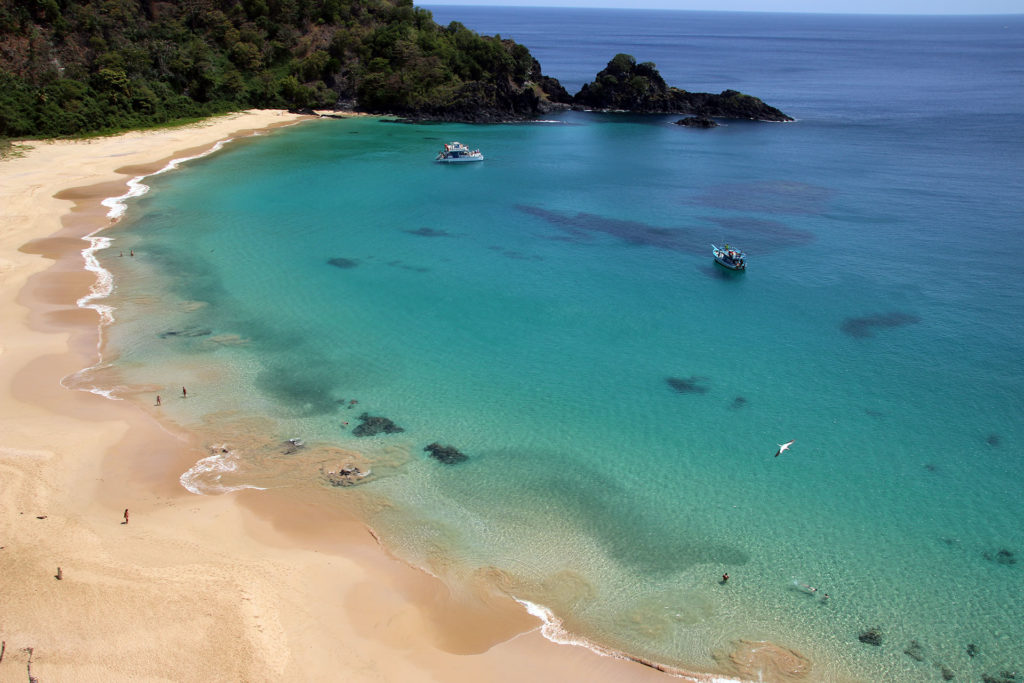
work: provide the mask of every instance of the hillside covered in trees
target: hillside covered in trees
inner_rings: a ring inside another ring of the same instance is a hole
[[[164,122],[247,108],[343,108],[440,120],[485,121],[531,117],[545,110],[550,102],[568,103],[571,98],[555,79],[545,78],[527,48],[512,41],[478,35],[455,21],[443,28],[434,22],[430,11],[415,7],[409,0],[0,0],[0,136],[59,136],[151,126]]]

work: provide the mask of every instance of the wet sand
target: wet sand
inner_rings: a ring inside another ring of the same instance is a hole
[[[277,111],[251,111],[215,118],[193,126],[79,141],[29,142],[23,156],[0,161],[0,618],[0,681],[162,680],[537,681],[660,681],[669,677],[649,666],[546,640],[538,618],[488,584],[456,589],[393,558],[356,516],[285,491],[243,490],[216,496],[195,496],[180,485],[178,476],[207,454],[207,445],[158,421],[159,409],[66,388],[67,378],[98,361],[98,314],[75,304],[96,280],[84,267],[82,237],[111,222],[100,200],[125,193],[127,179],[163,168],[171,160],[205,152],[217,142],[288,124],[317,125],[315,119]],[[715,676],[674,674],[686,680],[715,680]]]

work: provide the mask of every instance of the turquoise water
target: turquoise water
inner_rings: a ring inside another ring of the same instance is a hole
[[[360,452],[374,473],[362,486],[330,490],[341,500],[357,499],[390,548],[458,585],[494,580],[520,598],[549,607],[571,632],[601,645],[679,665],[705,667],[736,638],[768,638],[812,657],[819,680],[852,675],[868,680],[939,680],[944,665],[964,680],[1024,665],[1024,530],[1022,442],[1021,144],[1015,118],[993,106],[967,122],[929,102],[928,51],[915,52],[897,18],[857,27],[847,44],[841,19],[819,17],[814,31],[835,33],[817,49],[849,52],[804,58],[814,93],[795,83],[766,100],[799,119],[795,124],[734,123],[706,132],[670,125],[676,117],[628,117],[569,112],[541,122],[487,126],[405,125],[375,119],[323,120],[247,140],[150,181],[154,191],[131,203],[104,264],[116,274],[116,323],[108,332],[120,383],[145,393],[165,391],[164,414],[232,451],[188,475],[189,486],[209,494],[239,486],[323,486],[316,469],[340,464],[334,446]],[[904,55],[879,81],[848,79],[839,64],[861,71],[865,32]],[[430,163],[441,144],[452,139],[482,149],[487,161],[453,168]],[[727,242],[747,251],[749,270],[736,275],[712,264],[710,244]],[[363,411],[393,419],[405,432],[359,439],[351,433]],[[997,53],[1001,17],[963,37],[964,45]],[[470,458],[445,466],[421,450],[431,442],[454,445]],[[859,108],[888,89],[902,93],[883,113]],[[860,644],[857,635],[871,626],[883,631],[882,647]],[[945,65],[950,87],[980,88]],[[928,45],[955,25],[920,27]],[[730,15],[678,14],[715,22],[727,33]],[[309,448],[284,455],[281,443],[300,436]],[[631,13],[640,34],[655,13]],[[782,31],[775,39],[807,46],[802,38]],[[903,653],[916,639],[925,661]],[[994,90],[1007,73],[987,68]],[[1020,44],[1009,41],[1002,57],[1020,55]],[[792,438],[794,447],[776,459],[777,445]],[[169,400],[186,384],[190,400]],[[793,109],[818,92],[817,106]]]

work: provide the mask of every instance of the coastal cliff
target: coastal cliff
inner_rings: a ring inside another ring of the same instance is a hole
[[[729,89],[720,94],[693,93],[667,86],[652,64],[620,54],[574,97],[554,78],[546,75],[525,46],[499,36],[481,36],[455,21],[440,27],[429,11],[414,6],[411,0],[200,0],[183,4],[150,0],[48,0],[40,3],[0,3],[0,138],[57,137],[142,128],[249,108],[322,109],[396,115],[406,120],[489,122],[530,119],[562,107],[782,121],[792,119],[758,99]]]

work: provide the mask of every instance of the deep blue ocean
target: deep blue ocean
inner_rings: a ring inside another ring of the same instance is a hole
[[[916,17],[437,7],[433,17],[522,42],[573,93],[620,51],[656,65],[669,84],[693,91],[741,90],[795,117],[791,124],[726,121],[710,131],[672,125],[680,117],[564,112],[529,123],[408,125],[372,118],[316,121],[239,142],[148,181],[153,191],[131,202],[102,261],[116,279],[108,347],[120,396],[189,393],[189,401],[164,400],[163,416],[227,448],[184,474],[183,483],[207,495],[243,486],[317,490],[361,511],[394,553],[461,588],[489,583],[549,611],[578,639],[674,665],[712,671],[737,639],[771,640],[811,658],[813,680],[932,681],[1024,670],[1024,191],[1024,17]],[[432,163],[440,145],[453,139],[484,151],[485,162],[454,167]],[[331,488],[321,475],[352,458],[373,473],[360,486]],[[738,275],[713,264],[712,242],[746,250],[749,270]],[[352,434],[362,413],[390,418],[405,431],[366,437]],[[469,459],[447,466],[422,451],[431,442],[457,447]],[[882,634],[881,646],[857,638],[872,627]],[[292,436],[307,443],[295,453],[280,445]]]

